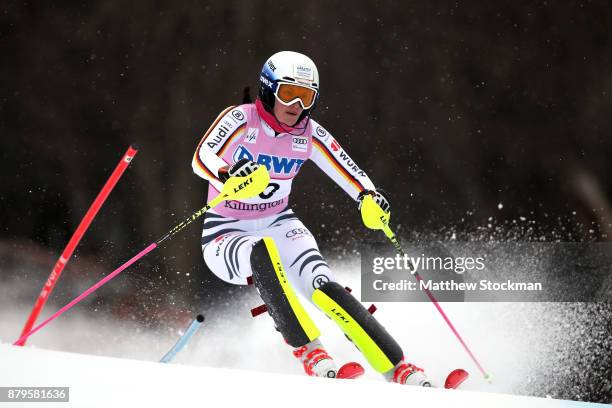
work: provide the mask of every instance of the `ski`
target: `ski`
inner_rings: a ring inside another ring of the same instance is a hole
[[[356,379],[362,376],[365,372],[364,368],[358,363],[352,361],[341,366],[336,375],[336,378],[341,379]],[[469,377],[469,373],[463,369],[459,368],[450,372],[447,376],[444,382],[444,389],[457,389]]]
[[[447,376],[444,385],[444,389],[456,389],[470,376],[466,370],[458,368],[450,372]]]
[[[338,371],[335,378],[342,379],[355,379],[361,377],[365,372],[364,368],[358,363],[354,362],[350,362],[343,365]]]

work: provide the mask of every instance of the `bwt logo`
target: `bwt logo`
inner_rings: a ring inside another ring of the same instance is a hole
[[[252,153],[247,148],[240,144],[232,156],[235,163],[244,158],[253,161],[261,165],[265,165],[268,171],[271,171],[277,174],[290,174],[295,171],[297,173],[305,160],[293,158],[282,157],[260,153],[255,160]]]
[[[269,68],[274,72],[275,72],[276,68],[275,66],[271,60],[269,60],[268,63]]]

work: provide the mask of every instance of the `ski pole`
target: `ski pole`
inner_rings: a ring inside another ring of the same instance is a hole
[[[363,199],[361,212],[363,221],[366,226],[371,229],[381,229],[397,250],[402,256],[406,255],[402,247],[397,238],[389,226],[390,213],[386,213],[376,204],[371,195],[365,195]],[[483,368],[471,350],[467,345],[444,311],[439,303],[430,290],[424,287],[425,292],[451,330],[477,367],[482,374],[485,380],[491,382],[491,376]],[[421,276],[416,270],[411,261],[407,259],[409,267],[413,272],[414,277],[419,281],[423,280]]]
[[[160,363],[170,363],[173,358],[181,351],[201,326],[205,318],[203,314],[198,314],[192,322],[185,332],[179,339],[173,347],[164,355],[160,361]]]
[[[132,144],[127,150],[87,211],[53,268],[50,275],[44,285],[23,328],[21,335],[28,333],[34,325],[54,287],[77,246],[103,204],[123,174],[138,151],[136,145]],[[25,341],[16,345],[23,346]]]
[[[19,344],[44,327],[49,323],[70,309],[100,287],[112,279],[117,275],[183,229],[201,216],[207,211],[214,207],[224,200],[231,200],[249,198],[257,195],[264,191],[268,184],[270,179],[267,170],[264,166],[260,166],[259,168],[249,175],[244,177],[231,177],[225,183],[220,194],[199,210],[194,213],[176,226],[163,236],[148,246],[114,271],[95,284],[40,324],[21,336],[13,345]]]

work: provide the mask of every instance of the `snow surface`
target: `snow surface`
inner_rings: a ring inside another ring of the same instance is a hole
[[[53,403],[53,406],[88,407],[131,406],[161,406],[184,407],[200,406],[303,407],[321,406],[356,407],[401,406],[401,401],[405,401],[405,406],[450,407],[529,407],[538,408],[596,406],[604,405],[509,395],[412,387],[367,380],[338,380],[311,378],[305,376],[262,373],[233,369],[198,367],[140,361],[18,347],[9,345],[0,345],[0,359],[2,366],[0,373],[0,384],[4,386],[70,386],[70,403]],[[22,403],[24,407],[44,404]],[[20,406],[16,402],[6,406]]]
[[[493,384],[485,382],[433,306],[428,303],[377,303],[378,310],[375,315],[402,346],[407,360],[425,369],[431,379],[440,384],[451,369],[462,367],[469,371],[472,377],[462,386],[466,390],[513,394],[576,398],[583,398],[579,393],[556,394],[564,380],[579,381],[567,370],[575,368],[583,372],[580,358],[602,358],[588,351],[595,346],[585,343],[602,324],[596,321],[586,332],[582,323],[583,307],[569,304],[521,303],[443,303],[444,309],[484,367],[493,377]],[[262,303],[254,291],[240,301],[229,299],[230,307],[221,305],[217,309],[205,310],[206,321],[186,349],[177,356],[175,362],[183,365],[248,370],[221,376],[242,391],[248,379],[257,378],[263,373],[289,374],[291,381],[306,381],[301,367],[273,327],[272,319],[267,314],[251,319],[249,309]],[[159,360],[176,341],[180,333],[188,325],[169,321],[164,330],[144,327],[137,321],[117,319],[106,313],[94,312],[93,304],[81,304],[33,336],[27,343],[32,347],[154,362]],[[366,378],[372,387],[387,386],[380,375],[371,369],[352,344],[347,341],[335,324],[310,305],[305,304],[323,334],[321,338],[330,353],[338,362],[357,361],[366,367]],[[11,343],[17,338],[31,306],[29,298],[27,304],[17,299],[26,289],[21,284],[6,282],[0,288],[0,342]],[[35,365],[28,354],[18,354],[24,356],[25,361],[6,364],[4,354],[0,360],[3,377],[23,366],[49,380],[54,373],[63,373],[54,365]],[[339,280],[354,289],[353,293],[359,296],[359,263],[331,263]],[[53,298],[41,316],[39,322],[63,305],[54,303]],[[126,377],[127,385],[133,380],[146,387],[138,378],[141,373]],[[28,382],[32,379],[21,370],[20,379]],[[306,397],[310,392],[296,390],[299,398]],[[202,368],[202,377],[217,372]],[[108,285],[122,285],[120,277]],[[78,357],[65,357],[69,362]],[[222,369],[219,373],[234,373]],[[54,380],[51,385],[62,385]],[[91,383],[88,391],[96,386]]]

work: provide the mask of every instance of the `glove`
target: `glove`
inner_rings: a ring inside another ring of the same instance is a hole
[[[377,205],[378,204],[385,213],[390,213],[390,206],[387,194],[381,189],[371,191],[373,190],[365,190],[360,193],[358,197],[359,202],[358,207],[359,211],[361,211],[362,202],[364,197],[367,195],[371,195]]]
[[[222,167],[218,170],[219,178],[224,183],[231,177],[235,176],[239,177],[243,177],[247,176],[259,168],[260,165],[254,162],[247,159],[248,158],[243,158],[231,166],[226,166]]]

